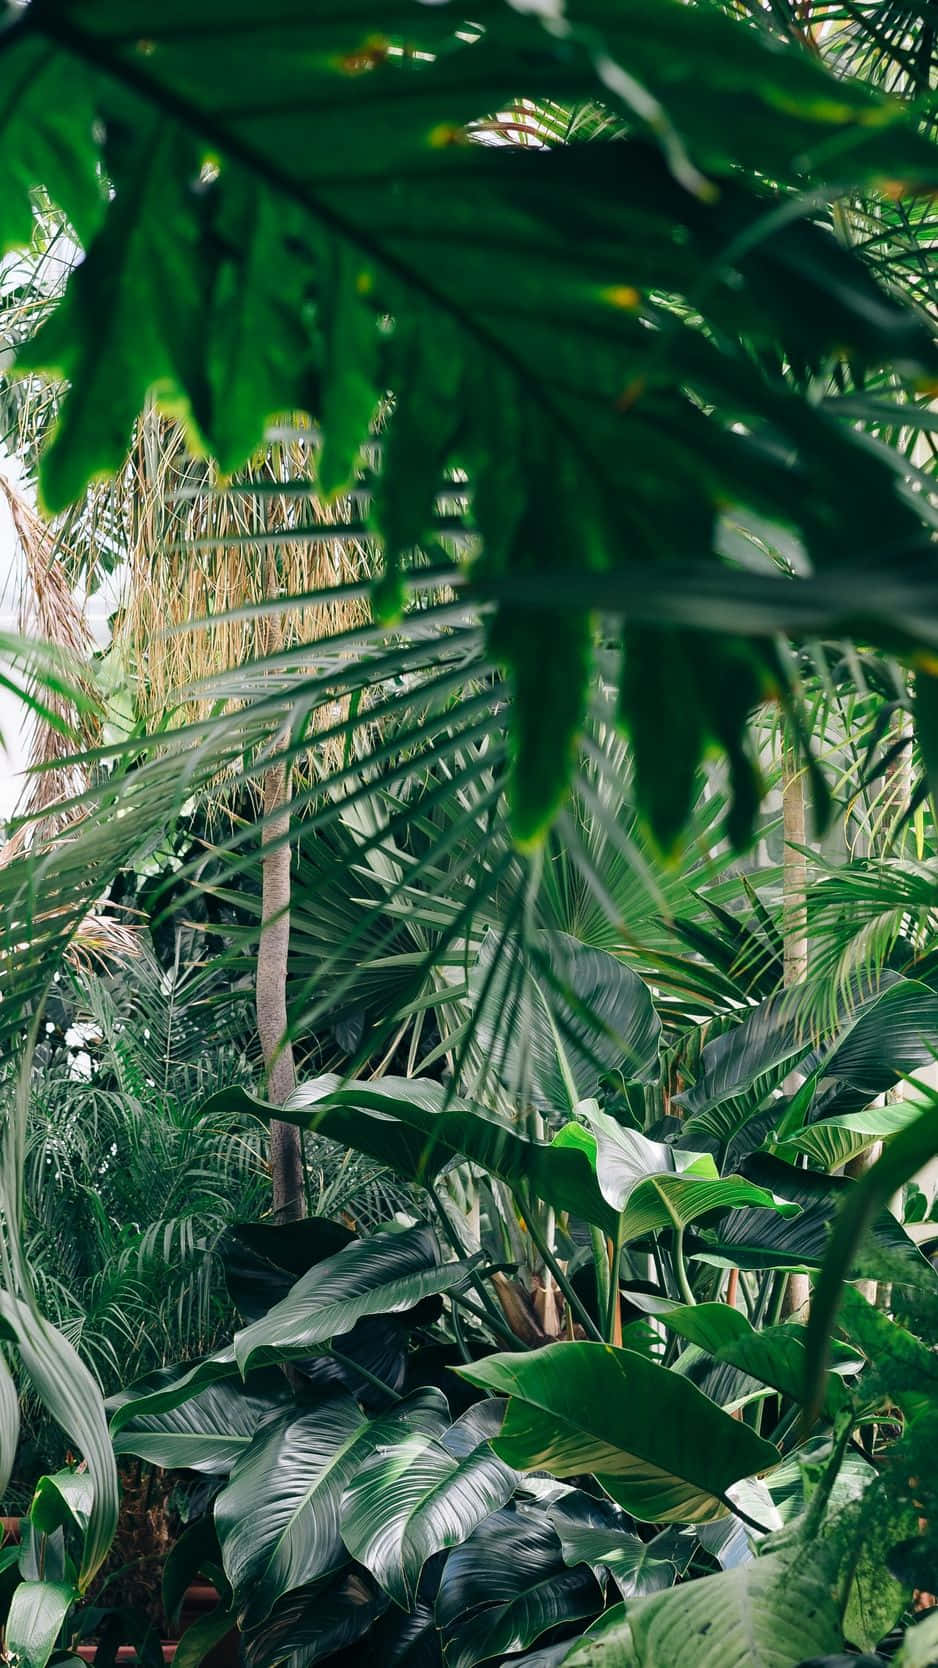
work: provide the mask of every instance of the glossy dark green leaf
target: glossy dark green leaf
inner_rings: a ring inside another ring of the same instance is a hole
[[[72,1530],[82,1537],[86,1533],[94,1503],[94,1485],[89,1473],[65,1470],[54,1474],[41,1477],[35,1487],[29,1513],[31,1521],[42,1534],[50,1535],[60,1528]]]
[[[228,1230],[220,1247],[229,1293],[245,1320],[255,1320],[283,1296],[300,1276],[316,1263],[336,1254],[356,1237],[351,1230],[326,1218],[312,1217],[297,1222],[278,1225],[259,1223],[238,1223]]]
[[[346,1566],[334,1578],[288,1592],[260,1625],[244,1634],[241,1647],[246,1668],[274,1668],[288,1661],[292,1668],[305,1668],[353,1644],[364,1636],[389,1606],[390,1601],[364,1570]]]
[[[533,1141],[490,1114],[448,1095],[443,1085],[428,1079],[402,1079],[391,1077],[341,1086],[338,1077],[323,1077],[298,1087],[290,1106],[276,1110],[236,1087],[218,1092],[205,1104],[205,1113],[228,1108],[279,1117],[317,1131],[365,1153],[412,1180],[428,1182],[455,1157],[471,1160],[519,1191],[528,1189],[554,1205],[614,1233],[617,1219],[598,1188],[591,1159],[580,1149]]]
[[[638,1517],[651,1522],[703,1522],[724,1512],[727,1487],[740,1478],[763,1471],[778,1461],[777,1449],[727,1415],[685,1379],[635,1353],[601,1344],[573,1342],[550,1345],[532,1353],[494,1356],[458,1371],[473,1383],[511,1398],[501,1434],[493,1444],[498,1454],[519,1470],[542,1469],[562,1478],[593,1471],[611,1496]]]
[[[524,1649],[552,1630],[594,1616],[601,1603],[601,1593],[595,1577],[584,1565],[552,1575],[533,1585],[507,1604],[487,1607],[465,1621],[455,1633],[446,1650],[447,1668],[474,1668],[482,1662],[502,1662],[511,1654]]]
[[[629,1518],[609,1502],[575,1491],[548,1508],[549,1520],[559,1536],[565,1561],[571,1567],[583,1562],[593,1567],[600,1565],[610,1572],[622,1599],[637,1598],[671,1587],[692,1556],[694,1542],[688,1537],[686,1550],[677,1550],[674,1531],[666,1531],[647,1542],[628,1527]]]
[[[268,1313],[234,1335],[235,1357],[243,1373],[258,1365],[312,1352],[338,1335],[347,1334],[363,1316],[390,1314],[415,1307],[425,1297],[451,1288],[466,1277],[466,1263],[445,1263],[434,1230],[420,1226],[398,1232],[385,1232],[365,1241],[356,1241],[310,1269]]]
[[[151,1463],[171,1470],[184,1469],[225,1476],[250,1445],[258,1426],[286,1402],[289,1391],[281,1374],[270,1373],[253,1374],[247,1386],[229,1380],[209,1385],[179,1405],[159,1413],[138,1414],[113,1432],[115,1454],[135,1454]]]
[[[805,1384],[804,1372],[806,1358],[803,1326],[790,1322],[756,1330],[740,1311],[719,1303],[703,1303],[692,1307],[684,1305],[669,1307],[659,1316],[668,1329],[705,1350],[718,1361],[730,1364],[748,1376],[770,1386],[796,1401],[803,1400]],[[839,1372],[848,1374],[858,1370],[863,1363],[855,1353],[841,1345],[835,1355]],[[832,1418],[843,1401],[843,1387],[836,1377],[829,1385],[825,1413]]]
[[[746,1174],[778,1196],[802,1206],[800,1215],[788,1219],[760,1209],[731,1212],[714,1231],[701,1231],[694,1255],[723,1267],[817,1269],[824,1260],[833,1223],[856,1184],[848,1178],[826,1176],[796,1167],[760,1152],[744,1160]],[[861,1237],[854,1246],[850,1277],[892,1280],[928,1291],[936,1289],[936,1272],[890,1212],[882,1210],[874,1214],[865,1239]]]
[[[624,1243],[663,1228],[684,1228],[705,1214],[747,1207],[771,1210],[787,1217],[799,1214],[797,1204],[773,1197],[772,1193],[739,1176],[720,1177],[714,1158],[655,1142],[597,1109],[586,1112],[590,1130],[595,1137],[597,1179],[604,1197],[620,1215],[619,1231]],[[570,1139],[561,1131],[558,1140]]]
[[[853,1114],[821,1119],[808,1125],[787,1141],[777,1143],[775,1150],[778,1156],[789,1161],[795,1160],[799,1154],[805,1154],[824,1170],[833,1171],[869,1149],[876,1141],[893,1135],[913,1121],[919,1109],[907,1101],[885,1106],[874,1106]]]
[[[215,1502],[214,1516],[226,1574],[233,1588],[242,1628],[258,1627],[284,1594],[339,1571],[347,1560],[340,1532],[340,1511],[343,1493],[374,1450],[388,1445],[392,1452],[417,1432],[423,1442],[442,1432],[449,1423],[448,1407],[438,1390],[420,1391],[371,1422],[350,1396],[334,1396],[304,1412],[287,1409],[262,1428]]]
[[[409,1610],[415,1604],[420,1577],[427,1560],[438,1551],[461,1544],[483,1520],[506,1503],[514,1492],[518,1474],[493,1453],[487,1439],[499,1431],[504,1407],[496,1401],[488,1401],[471,1410],[435,1441],[418,1431],[392,1444],[387,1442],[357,1467],[348,1484],[342,1504],[341,1531],[346,1547],[401,1607]]]

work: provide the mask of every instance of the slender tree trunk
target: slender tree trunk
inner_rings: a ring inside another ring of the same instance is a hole
[[[806,842],[806,815],[804,777],[790,744],[783,740],[783,922],[783,977],[786,990],[807,976],[808,955],[806,893],[807,889],[807,863],[802,849]],[[787,1313],[803,1317],[810,1302],[810,1280],[805,1274],[791,1274],[788,1280],[784,1306]],[[801,1074],[796,1071],[789,1074],[784,1086],[787,1094],[794,1094],[802,1080]]]
[[[256,1004],[258,1029],[267,1075],[267,1098],[275,1105],[283,1105],[295,1086],[295,1070],[291,1044],[284,1041],[287,1027],[286,987],[290,926],[291,876],[289,767],[285,764],[269,768],[263,779],[263,816],[262,847],[267,847],[262,862],[262,921],[256,972]],[[275,1119],[269,1127],[274,1220],[279,1223],[296,1220],[306,1215],[305,1186],[301,1134],[297,1127]]]

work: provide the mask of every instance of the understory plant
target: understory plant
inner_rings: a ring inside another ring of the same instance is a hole
[[[144,1379],[111,1400],[115,1450],[209,1477],[208,1509],[187,1531],[166,1565],[170,1596],[199,1568],[218,1576],[221,1605],[204,1643],[238,1626],[249,1668],[291,1663],[561,1664],[792,1665],[853,1647],[869,1653],[911,1616],[933,1555],[930,1466],[938,1275],[894,1215],[880,1211],[856,1251],[820,1407],[811,1406],[804,1327],[785,1302],[790,1275],[819,1269],[840,1204],[858,1185],[834,1172],[889,1128],[906,1126],[919,1108],[871,1103],[935,1049],[938,1003],[926,986],[884,974],[825,1035],[800,1033],[790,1005],[769,996],[699,1049],[694,1082],[672,1097],[672,1113],[644,1130],[641,1104],[661,1074],[660,1035],[648,991],[611,956],[541,941],[562,957],[563,996],[543,978],[528,1014],[530,1119],[517,1122],[431,1078],[315,1079],[298,1088],[286,1116],[385,1164],[427,1201],[362,1239],[328,1220],[233,1229],[224,1251],[230,1289],[244,1323],[222,1350]],[[579,1000],[603,990],[609,1036],[621,1039],[617,1070],[597,1061],[575,1024]],[[216,1093],[204,1109],[274,1112],[237,1087]],[[550,1101],[563,1080],[584,1092],[562,1113]],[[890,1290],[891,1314],[869,1301],[870,1281]],[[502,1087],[510,1083],[511,1053],[501,1052]]]

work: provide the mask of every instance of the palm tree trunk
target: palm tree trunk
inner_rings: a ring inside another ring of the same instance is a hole
[[[263,779],[263,846],[261,927],[256,972],[256,1006],[258,1031],[267,1073],[267,1098],[275,1105],[283,1105],[296,1085],[292,1046],[284,1040],[287,1028],[286,988],[290,927],[291,876],[289,765],[283,764],[269,768]],[[269,1129],[274,1221],[281,1223],[296,1220],[306,1215],[305,1186],[301,1134],[298,1127],[274,1119]]]
[[[786,990],[807,976],[808,954],[806,901],[807,867],[803,849],[806,835],[806,815],[804,777],[790,743],[785,739],[783,743],[782,771],[783,775],[783,977]],[[791,1274],[785,1294],[785,1312],[803,1317],[810,1300],[810,1280],[805,1274]],[[793,1071],[783,1085],[787,1094],[793,1094],[801,1083],[801,1074]]]

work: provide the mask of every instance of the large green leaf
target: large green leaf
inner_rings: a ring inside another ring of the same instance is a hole
[[[83,1537],[86,1532],[94,1502],[94,1484],[88,1473],[65,1470],[39,1479],[34,1490],[29,1512],[30,1520],[42,1534],[50,1535],[60,1528],[71,1529]]]
[[[579,1566],[552,1575],[534,1584],[509,1603],[485,1608],[461,1625],[446,1650],[446,1668],[474,1668],[481,1662],[503,1662],[553,1629],[594,1616],[602,1597],[596,1579],[586,1567]]]
[[[12,1659],[22,1664],[24,1668],[45,1668],[67,1615],[78,1594],[70,1584],[56,1581],[28,1580],[20,1583],[14,1591],[6,1621],[5,1634],[5,1649]]]
[[[692,1583],[610,1612],[564,1660],[570,1668],[788,1668],[838,1649],[842,1642],[836,1586],[837,1561],[816,1544],[796,1552],[768,1554],[706,1580]]]
[[[787,993],[770,997],[748,1012],[738,1025],[704,1045],[695,1084],[674,1098],[683,1111],[688,1136],[706,1132],[725,1140],[748,1116],[753,1115],[767,1096],[810,1051],[810,1038],[804,1035]]]
[[[291,1668],[304,1668],[352,1644],[363,1636],[388,1607],[390,1600],[363,1570],[347,1567],[338,1572],[333,1579],[316,1583],[287,1593],[261,1623],[244,1634],[241,1647],[247,1668],[277,1668],[278,1664],[289,1663]]]
[[[346,1334],[365,1316],[391,1314],[415,1307],[423,1298],[458,1285],[466,1277],[467,1263],[444,1263],[437,1237],[429,1227],[419,1226],[398,1232],[383,1232],[366,1241],[356,1241],[312,1267],[266,1315],[235,1334],[234,1353],[242,1374],[263,1363],[312,1353],[338,1335]]]
[[[69,1341],[44,1318],[27,1305],[3,1296],[0,1300],[3,1316],[16,1340],[22,1362],[37,1394],[51,1415],[78,1448],[86,1462],[93,1490],[93,1498],[84,1534],[78,1580],[79,1589],[85,1590],[107,1554],[117,1525],[119,1502],[117,1471],[100,1387]]]
[[[548,1516],[560,1539],[565,1561],[570,1567],[584,1562],[594,1567],[600,1565],[610,1573],[623,1599],[638,1598],[670,1587],[689,1562],[694,1548],[693,1538],[687,1536],[685,1547],[678,1543],[686,1537],[668,1529],[646,1542],[628,1527],[629,1518],[609,1502],[574,1491],[549,1507]]]
[[[242,1628],[259,1626],[284,1594],[338,1571],[348,1561],[340,1533],[340,1510],[343,1493],[374,1449],[404,1443],[416,1432],[425,1440],[442,1432],[449,1422],[447,1404],[439,1391],[421,1391],[370,1422],[350,1396],[337,1395],[303,1412],[290,1407],[263,1426],[215,1502],[214,1512],[225,1572],[234,1592]]]
[[[378,1160],[410,1179],[429,1183],[454,1157],[470,1160],[517,1190],[528,1190],[557,1207],[614,1232],[617,1219],[599,1190],[590,1158],[580,1149],[533,1141],[497,1118],[452,1096],[435,1080],[386,1077],[374,1082],[355,1082],[342,1086],[337,1076],[319,1078],[299,1087],[286,1108],[274,1108],[236,1087],[214,1094],[205,1105],[206,1114],[222,1109],[252,1111],[266,1117],[274,1116],[323,1133]]]
[[[701,1231],[695,1256],[721,1266],[817,1270],[826,1256],[830,1234],[840,1209],[845,1209],[859,1183],[844,1177],[828,1176],[799,1168],[760,1152],[744,1161],[745,1172],[758,1184],[802,1207],[799,1215],[789,1219],[761,1209],[732,1211],[714,1231]],[[934,1291],[938,1278],[934,1269],[888,1210],[873,1213],[865,1238],[861,1236],[853,1243],[851,1277],[882,1279]]]
[[[501,1404],[490,1400],[473,1409],[434,1442],[418,1431],[393,1444],[385,1441],[380,1449],[358,1466],[347,1487],[342,1506],[341,1535],[349,1551],[403,1609],[412,1609],[425,1562],[436,1552],[462,1543],[483,1519],[510,1500],[518,1475],[492,1452],[487,1438],[498,1433],[503,1411]]]
[[[726,1509],[726,1489],[739,1478],[763,1471],[778,1461],[777,1449],[727,1415],[685,1379],[631,1351],[600,1344],[571,1342],[554,1344],[530,1354],[497,1355],[458,1371],[472,1382],[511,1398],[501,1434],[493,1444],[500,1456],[519,1470],[540,1469],[564,1478],[592,1470],[610,1494],[637,1517],[654,1522],[703,1522]]]
[[[114,1450],[118,1455],[131,1453],[166,1469],[186,1469],[213,1474],[227,1474],[251,1443],[259,1424],[282,1405],[289,1393],[283,1376],[272,1372],[252,1375],[249,1386],[223,1381],[209,1385],[175,1407],[158,1413],[138,1414],[118,1429],[112,1427]]]
[[[450,1554],[443,1570],[435,1606],[436,1624],[443,1630],[447,1665],[455,1660],[467,1667],[522,1647],[549,1628],[595,1615],[602,1607],[602,1594],[594,1575],[583,1564],[573,1570],[566,1565],[560,1540],[543,1506],[528,1503],[493,1513],[464,1544]]]
[[[820,367],[830,354],[933,379],[937,360],[927,323],[901,306],[823,226],[820,208],[799,220],[793,208],[876,178],[931,181],[935,154],[899,104],[829,74],[805,52],[774,50],[746,20],[671,0],[569,0],[559,28],[555,9],[483,0],[467,30],[456,8],[400,3],[260,18],[250,0],[185,9],[148,0],[39,0],[11,13],[0,77],[5,236],[21,238],[29,227],[27,184],[43,183],[88,241],[65,297],[20,363],[55,370],[72,384],[41,477],[47,503],[62,508],[93,476],[117,468],[149,388],[183,410],[227,472],[244,462],[274,411],[308,409],[325,421],[323,465],[330,490],[347,481],[380,393],[393,389],[386,441],[396,469],[379,502],[391,578],[382,600],[393,606],[395,566],[431,529],[434,486],[451,460],[468,470],[483,553],[472,574],[477,594],[497,600],[489,641],[515,680],[515,826],[520,840],[537,839],[563,793],[587,699],[591,608],[628,607],[632,658],[636,630],[665,623],[706,624],[683,701],[628,676],[621,711],[640,735],[648,697],[668,744],[640,751],[639,799],[664,837],[672,836],[708,738],[726,748],[738,797],[731,833],[745,833],[759,787],[742,735],[752,701],[777,689],[772,649],[715,634],[857,617],[874,636],[906,631],[916,613],[892,558],[887,602],[874,587],[730,570],[718,546],[718,510],[727,505],[797,523],[817,570],[887,547],[914,555],[922,524],[885,463],[769,367]],[[570,106],[603,105],[612,136],[590,145],[473,145],[468,127],[521,100],[544,112],[538,128],[562,133]],[[678,297],[661,327],[658,296]]]
[[[777,1144],[775,1150],[779,1157],[794,1161],[799,1154],[805,1154],[826,1171],[833,1171],[868,1149],[878,1140],[891,1136],[911,1123],[918,1114],[920,1108],[906,1101],[880,1107],[871,1107],[861,1112],[823,1119],[808,1125],[788,1140]]]
[[[205,1387],[238,1376],[239,1371],[232,1346],[228,1345],[190,1365],[178,1364],[157,1369],[108,1399],[107,1407],[112,1410],[110,1428],[113,1437],[133,1421],[175,1409],[202,1392]]]
[[[773,1194],[740,1176],[720,1177],[714,1158],[655,1142],[593,1107],[585,1113],[595,1140],[596,1175],[603,1195],[620,1216],[619,1232],[624,1243],[663,1228],[683,1228],[710,1212],[748,1207],[768,1209],[786,1216],[798,1215],[799,1207],[793,1202],[775,1198]],[[577,1138],[577,1131],[560,1132],[554,1145]]]
[[[602,1076],[613,1071],[627,1081],[650,1081],[657,1077],[660,1022],[646,986],[631,969],[605,951],[588,948],[565,932],[542,930],[524,951],[516,939],[501,943],[493,933],[485,939],[469,984],[479,999],[474,1014],[476,1037],[490,1064],[513,1092],[524,1090],[526,1100],[545,1110],[568,1109],[598,1092]]]
[[[790,1322],[756,1330],[740,1311],[721,1303],[703,1303],[695,1306],[675,1305],[660,1309],[660,1318],[669,1329],[711,1354],[715,1360],[732,1365],[748,1376],[771,1386],[797,1402],[804,1398],[806,1357],[803,1326]],[[856,1353],[839,1345],[836,1352],[836,1363],[840,1373],[856,1372],[862,1364]],[[837,1378],[829,1384],[825,1412],[833,1417],[843,1400],[843,1387]]]

